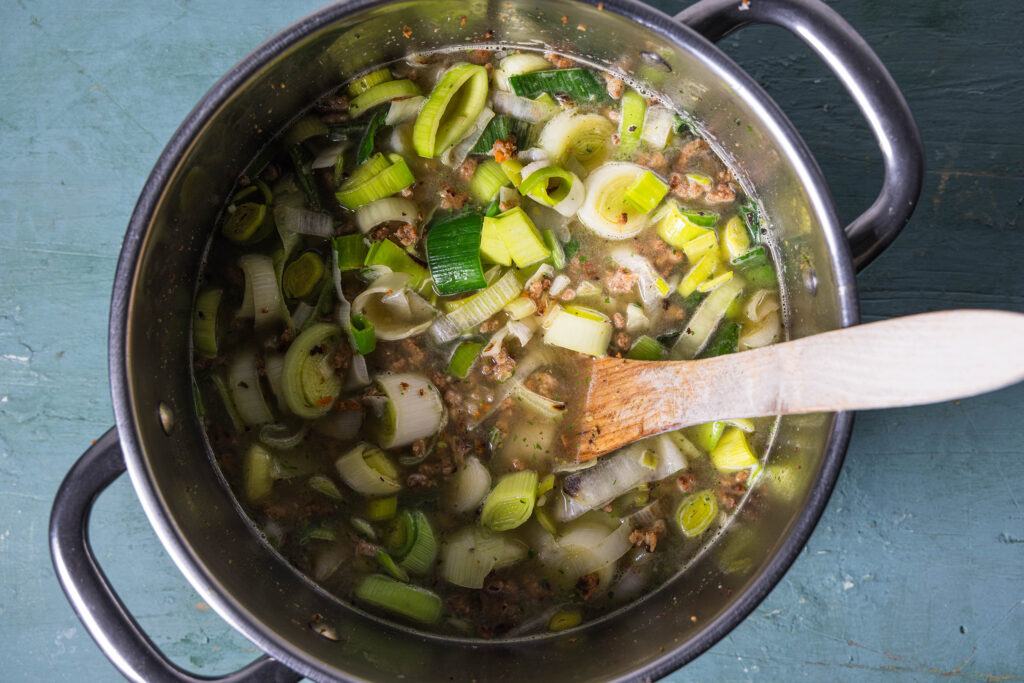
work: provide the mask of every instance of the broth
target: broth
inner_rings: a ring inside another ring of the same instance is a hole
[[[251,519],[284,557],[332,593],[394,620],[439,632],[489,638],[565,630],[628,603],[677,574],[734,516],[761,470],[773,422],[766,419],[719,422],[655,437],[582,465],[563,460],[567,407],[579,403],[586,389],[585,358],[608,354],[648,360],[703,357],[763,346],[782,338],[778,283],[756,209],[730,171],[682,116],[607,74],[579,67],[559,55],[475,52],[424,55],[363,75],[312,106],[242,175],[210,246],[194,316],[194,371],[199,412],[218,465]]]

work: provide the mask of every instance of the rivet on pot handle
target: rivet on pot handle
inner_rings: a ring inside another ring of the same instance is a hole
[[[732,31],[749,23],[766,23],[786,28],[818,54],[842,83],[868,122],[882,153],[885,173],[881,192],[873,204],[845,228],[856,269],[862,270],[891,243],[910,218],[920,194],[924,171],[924,154],[920,134],[905,99],[889,73],[870,47],[839,14],[818,0],[701,0],[674,17],[714,42]]]
[[[49,534],[51,554],[58,579],[74,610],[92,637],[118,670],[128,679],[142,683],[198,683],[205,680],[223,683],[241,683],[245,681],[262,681],[276,683],[290,683],[303,677],[270,657],[261,657],[242,669],[220,677],[205,677],[186,672],[165,658],[143,631],[116,594],[96,561],[89,540],[88,525],[91,511],[97,497],[126,470],[116,431],[113,427],[91,446],[73,466],[59,488],[51,514]]]

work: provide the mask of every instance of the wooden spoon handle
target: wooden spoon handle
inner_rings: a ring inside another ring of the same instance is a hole
[[[605,359],[596,360],[584,412],[579,460],[585,460],[651,434],[719,419],[919,405],[976,395],[1024,380],[1024,314],[999,311],[958,310],[903,317],[820,334],[743,353],[703,360],[654,363]]]

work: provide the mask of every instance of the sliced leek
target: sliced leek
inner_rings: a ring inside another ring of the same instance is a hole
[[[506,475],[500,479],[485,501],[481,513],[481,524],[495,531],[507,531],[523,525],[531,516],[535,505],[538,477],[535,471],[525,470]]]
[[[322,323],[317,323],[310,326],[294,340],[285,355],[281,389],[286,404],[291,412],[300,417],[314,419],[327,413],[341,391],[343,380],[336,372],[332,360],[336,353],[348,353],[344,345],[345,334],[339,326]]]
[[[338,202],[347,209],[354,210],[373,201],[392,195],[412,185],[416,181],[404,159],[398,154],[390,153],[385,157],[379,153],[367,159],[365,163],[357,168],[353,175],[341,185],[335,195]]]
[[[380,446],[390,449],[407,446],[420,439],[431,436],[439,431],[445,416],[445,408],[437,388],[424,376],[413,373],[386,373],[378,376],[376,380],[377,386],[387,400],[373,416],[371,428]]]
[[[509,184],[509,179],[499,163],[493,160],[486,160],[478,165],[469,185],[470,194],[481,204],[485,204],[493,200],[498,194],[501,187]]]
[[[718,442],[709,454],[712,463],[720,472],[733,472],[754,467],[760,463],[750,447],[743,430],[736,427],[731,426],[726,428]]]
[[[613,325],[606,315],[593,309],[568,305],[559,309],[544,332],[544,343],[595,356],[604,356],[613,333]]]
[[[618,133],[619,139],[618,153],[620,158],[626,159],[631,157],[639,145],[643,131],[644,119],[647,108],[646,99],[633,89],[628,89],[622,96],[620,106],[620,117]]]
[[[273,421],[273,416],[268,407],[261,388],[260,378],[256,364],[256,351],[251,348],[244,348],[237,352],[228,367],[227,376],[227,386],[230,393],[230,399],[238,415],[245,424],[251,426],[265,424]]]
[[[215,358],[218,354],[217,321],[223,289],[209,289],[200,293],[197,297],[193,315],[193,342],[197,352],[202,358]]]
[[[606,118],[597,114],[580,114],[571,109],[558,114],[546,123],[539,136],[537,145],[546,152],[552,163],[563,166],[569,158],[574,159],[588,170],[593,169],[607,159],[614,125]]]
[[[387,197],[364,204],[357,208],[355,217],[356,223],[361,233],[366,234],[378,226],[392,221],[415,224],[419,221],[419,211],[417,207],[411,200],[400,197]]]
[[[351,311],[353,316],[363,315],[373,326],[376,338],[386,341],[393,341],[407,338],[421,333],[429,327],[437,315],[437,311],[425,300],[411,289],[412,277],[407,273],[391,272],[377,278],[353,300]]]
[[[490,489],[491,479],[488,469],[474,456],[469,456],[464,463],[452,476],[449,483],[450,493],[447,499],[452,510],[458,513],[465,513],[476,509],[483,501]]]
[[[675,518],[680,529],[686,537],[691,538],[702,535],[709,527],[718,515],[718,503],[713,492],[709,490],[703,490],[692,494],[683,499],[676,511]]]
[[[522,207],[515,207],[492,218],[484,217],[484,224],[490,223],[502,242],[511,259],[518,267],[523,268],[546,259],[550,254],[538,230]]]
[[[611,240],[619,240],[634,237],[648,224],[647,215],[626,200],[626,191],[647,169],[636,164],[625,162],[609,162],[595,169],[586,179],[586,197],[578,213],[579,219],[586,227],[599,236]]]
[[[440,619],[442,611],[442,600],[431,591],[417,586],[406,584],[382,575],[374,574],[364,578],[356,588],[354,594],[357,600],[389,611],[395,614],[426,624],[433,624]]]
[[[704,347],[731,305],[741,295],[744,284],[742,279],[734,277],[707,296],[698,307],[670,351],[669,358],[676,360],[688,360],[694,358]]]
[[[457,142],[470,127],[483,109],[486,101],[488,88],[488,74],[484,67],[467,63],[456,63],[440,78],[417,116],[413,131],[413,143],[417,155],[428,158],[436,156]]]
[[[420,92],[418,87],[409,79],[387,81],[376,84],[358,95],[350,102],[349,113],[353,119],[363,115],[375,106],[397,99],[418,96]]]
[[[522,293],[523,287],[513,270],[508,270],[505,274],[487,288],[464,299],[464,303],[435,322],[431,328],[431,333],[437,341],[444,343],[453,339],[464,332],[485,321]]]
[[[390,496],[403,488],[398,480],[399,471],[384,452],[365,442],[357,445],[336,460],[335,466],[339,476],[351,489],[365,496],[372,497]]]

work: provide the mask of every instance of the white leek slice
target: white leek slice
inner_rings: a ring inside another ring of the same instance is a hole
[[[512,90],[509,77],[537,71],[550,70],[552,65],[540,55],[535,53],[518,53],[507,56],[500,61],[499,68],[494,71],[493,77],[495,87],[502,91],[508,92]]]
[[[412,373],[384,373],[376,378],[377,384],[387,399],[374,424],[374,430],[380,445],[384,448],[400,448],[411,444],[416,441],[433,435],[440,430],[446,412],[439,391],[425,376]]]
[[[275,214],[275,220],[281,221],[281,227],[294,233],[323,237],[327,238],[333,236],[333,222],[330,215],[295,207],[281,207]]]
[[[506,559],[507,552],[504,547],[506,540],[503,535],[478,526],[471,526],[459,530],[449,536],[441,548],[440,574],[444,580],[455,585],[477,589],[482,588],[486,576],[495,569],[499,559]]]
[[[323,149],[311,163],[311,169],[330,168],[334,166],[339,156],[343,154],[348,145],[348,142],[339,142]]]
[[[765,289],[761,289],[754,293],[750,298],[744,310],[745,315],[751,322],[758,322],[763,320],[770,314],[780,309],[780,303],[777,295]]]
[[[661,278],[647,259],[637,254],[628,248],[619,248],[612,251],[610,256],[618,265],[636,274],[637,278],[637,284],[644,309],[649,312],[656,310],[660,307],[661,302],[671,291],[667,282]]]
[[[532,123],[539,123],[552,118],[560,110],[557,106],[540,101],[518,96],[501,90],[495,90],[492,94],[492,107],[495,112],[508,115],[514,118]]]
[[[695,357],[707,343],[733,301],[742,293],[743,285],[742,279],[735,277],[716,289],[704,299],[689,321],[670,351],[669,358],[673,360],[689,360]]]
[[[549,294],[556,297],[570,284],[571,280],[566,274],[558,274],[553,280],[549,289]]]
[[[273,417],[267,405],[261,389],[259,373],[255,361],[255,350],[250,348],[239,351],[234,357],[228,368],[227,382],[231,397],[238,414],[246,425],[257,425],[272,422]]]
[[[253,318],[257,330],[286,319],[286,310],[279,286],[272,259],[268,256],[256,254],[245,254],[239,258],[238,264],[245,274],[245,288],[242,305],[237,315],[244,318]]]
[[[630,525],[620,524],[614,529],[590,517],[567,524],[558,540],[538,525],[531,525],[529,532],[531,545],[542,564],[547,568],[551,578],[563,585],[572,585],[583,575],[601,571],[618,560],[632,547],[629,537],[633,530]]]
[[[347,453],[336,460],[335,465],[341,479],[352,489],[366,496],[376,497],[391,495],[401,489],[401,484],[398,480],[398,470],[382,451],[363,441]]]
[[[376,278],[353,302],[351,309],[352,315],[364,315],[374,325],[376,337],[381,340],[390,341],[404,339],[422,332],[429,327],[437,315],[437,311],[421,297],[406,287],[411,279],[410,274],[392,272]]]
[[[538,140],[538,146],[546,151],[553,163],[563,165],[569,157],[575,158],[585,169],[589,170],[602,163],[608,157],[614,126],[606,117],[596,114],[580,114],[571,108],[556,115],[543,127]]]
[[[565,403],[542,395],[527,388],[522,382],[515,380],[514,388],[512,393],[526,407],[551,420],[555,420],[565,415],[566,407]]]
[[[627,306],[626,321],[626,331],[633,335],[650,327],[650,320],[647,316],[643,307],[637,304],[632,303]]]
[[[558,311],[545,329],[544,343],[595,356],[601,356],[605,354],[613,333],[613,326],[607,316],[593,309],[566,305]]]
[[[523,287],[516,276],[516,272],[510,269],[500,278],[485,289],[466,298],[465,303],[437,320],[431,329],[431,335],[441,343],[450,341],[467,330],[485,321],[522,293]]]
[[[628,162],[611,162],[598,167],[585,180],[586,196],[578,212],[578,218],[586,227],[599,236],[611,240],[621,240],[636,236],[649,222],[649,217],[625,199],[627,189],[647,168]]]
[[[474,456],[469,456],[461,467],[449,479],[450,493],[445,499],[453,511],[460,513],[468,512],[479,507],[490,490],[491,478],[488,469]]]
[[[759,322],[749,325],[744,325],[738,340],[738,349],[745,350],[759,348],[766,346],[780,339],[782,333],[781,322],[776,312],[769,313]]]
[[[409,199],[398,197],[387,197],[362,205],[356,210],[355,217],[357,226],[363,234],[369,233],[372,229],[382,224],[393,221],[399,221],[406,223],[417,224],[419,217],[419,211],[416,205]]]
[[[462,138],[449,148],[443,151],[440,157],[442,163],[451,168],[456,168],[462,165],[471,150],[476,144],[494,115],[494,111],[485,106]]]
[[[414,120],[418,114],[420,109],[426,101],[426,96],[415,96],[406,98],[393,100],[390,105],[389,109],[384,122],[388,126],[392,126]]]
[[[661,150],[665,148],[672,133],[675,119],[675,112],[664,107],[655,105],[648,108],[645,117],[641,135],[641,139],[655,150]]]
[[[551,208],[563,216],[570,217],[574,215],[582,206],[585,200],[586,194],[586,189],[585,185],[575,173],[570,173],[572,180],[568,194]]]

